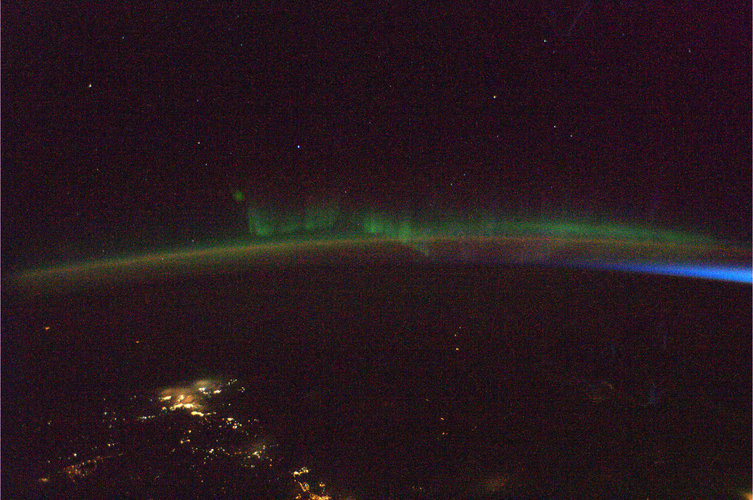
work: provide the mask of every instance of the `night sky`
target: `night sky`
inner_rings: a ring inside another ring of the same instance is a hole
[[[295,205],[315,199],[349,208],[496,209],[506,213],[581,215],[694,229],[749,242],[751,235],[751,6],[749,2],[604,2],[580,1],[490,2],[467,10],[451,2],[377,2],[373,9],[359,2],[336,8],[302,8],[297,2],[248,7],[245,3],[166,3],[157,7],[106,2],[68,4],[4,3],[2,13],[2,226],[4,268],[16,268],[51,260],[77,259],[244,235],[246,204]],[[246,202],[234,201],[233,191],[243,191]]]

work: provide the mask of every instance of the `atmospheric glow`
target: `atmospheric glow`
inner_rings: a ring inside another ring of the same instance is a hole
[[[580,220],[525,219],[488,212],[473,213],[428,211],[405,211],[393,214],[375,211],[345,213],[334,203],[308,207],[301,211],[276,211],[266,208],[248,208],[249,235],[243,242],[190,247],[125,257],[109,258],[28,270],[13,274],[9,283],[29,291],[53,294],[66,287],[78,288],[108,285],[121,280],[143,280],[209,270],[227,265],[256,266],[318,262],[319,256],[327,256],[326,263],[336,263],[338,254],[374,255],[376,259],[381,253],[406,257],[405,248],[412,250],[414,260],[427,262],[501,264],[525,264],[538,263],[562,266],[589,267],[750,283],[750,247],[716,240],[711,237],[673,230]],[[197,385],[208,391],[216,390],[211,381]]]
[[[753,284],[753,270],[749,267],[740,267],[713,265],[678,264],[650,263],[616,263],[594,266],[606,269],[682,277],[697,278],[742,283],[749,284]]]
[[[402,241],[431,237],[529,236],[565,238],[614,239],[634,241],[648,241],[681,244],[709,244],[714,242],[713,238],[681,231],[634,225],[574,219],[565,220],[512,216],[490,211],[477,211],[404,210],[397,212],[366,210],[346,212],[340,209],[336,202],[316,205],[308,205],[302,210],[284,210],[250,204],[247,211],[248,228],[252,237],[262,239],[310,240],[316,238],[335,239],[355,235],[377,237]]]

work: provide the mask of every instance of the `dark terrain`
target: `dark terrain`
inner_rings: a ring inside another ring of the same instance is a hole
[[[4,294],[2,322],[2,494],[8,497],[271,497],[440,498],[444,497],[537,498],[737,497],[751,486],[751,286],[718,282],[606,272],[527,267],[447,266],[420,264],[274,267],[106,286],[93,290],[41,295]],[[160,409],[160,390],[210,379],[218,395],[203,397],[202,416],[183,409]],[[222,422],[243,422],[242,433]]]

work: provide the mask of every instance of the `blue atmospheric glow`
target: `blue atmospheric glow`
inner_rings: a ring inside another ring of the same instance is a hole
[[[661,263],[611,263],[596,266],[604,269],[675,276],[708,279],[742,283],[753,284],[753,269],[750,267],[734,266],[681,264]]]

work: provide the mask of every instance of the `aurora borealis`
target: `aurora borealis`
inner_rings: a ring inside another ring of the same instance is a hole
[[[59,286],[97,286],[115,280],[203,272],[229,265],[245,267],[272,265],[301,266],[336,262],[340,257],[355,256],[365,265],[390,262],[396,248],[402,247],[414,253],[412,260],[427,263],[544,265],[562,267],[589,268],[723,280],[751,283],[750,250],[743,246],[692,233],[616,224],[510,219],[492,216],[462,215],[411,217],[405,212],[395,215],[368,210],[360,214],[344,214],[332,206],[301,213],[249,211],[250,237],[243,241],[209,244],[199,248],[187,248],[145,253],[135,256],[86,261],[24,271],[14,276],[14,283],[23,287],[49,289]],[[404,262],[406,255],[398,255],[396,263]]]
[[[421,210],[403,210],[396,213],[384,211],[364,210],[351,212],[341,211],[335,203],[307,207],[301,211],[267,209],[250,206],[248,210],[248,223],[250,235],[260,240],[286,238],[310,239],[318,236],[327,238],[349,235],[375,236],[388,239],[404,241],[434,237],[529,236],[574,239],[601,239],[678,244],[714,244],[715,238],[688,232],[638,225],[571,220],[534,218],[522,216],[514,216],[479,210],[455,211]]]

